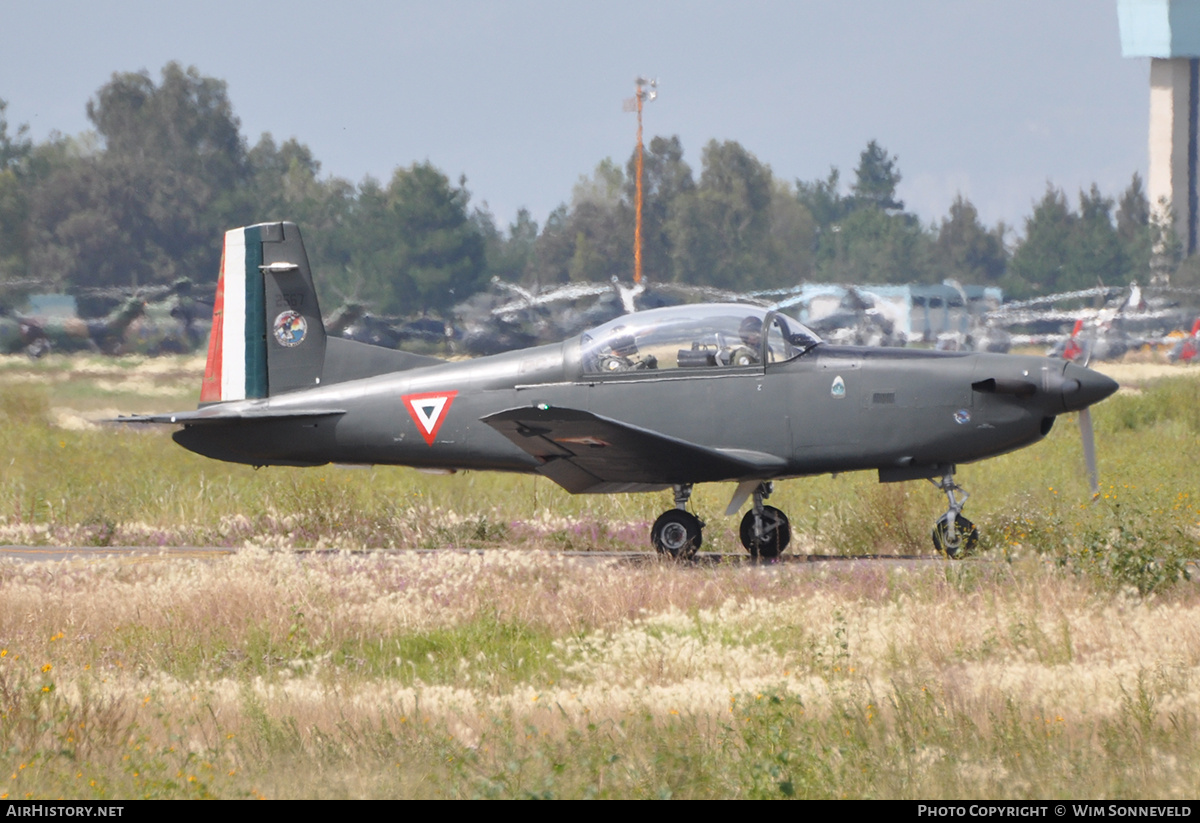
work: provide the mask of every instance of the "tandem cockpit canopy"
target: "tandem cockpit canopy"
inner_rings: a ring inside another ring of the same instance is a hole
[[[737,304],[707,304],[692,306],[679,306],[650,310],[620,317],[586,332],[581,337],[581,356],[584,374],[602,374],[650,370],[745,367],[784,362],[801,355],[821,341],[816,335],[797,321],[780,313],[754,306]]]

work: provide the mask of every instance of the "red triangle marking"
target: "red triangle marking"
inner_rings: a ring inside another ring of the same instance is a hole
[[[457,394],[457,391],[444,391],[403,395],[401,399],[421,434],[429,446],[433,445],[438,432]]]

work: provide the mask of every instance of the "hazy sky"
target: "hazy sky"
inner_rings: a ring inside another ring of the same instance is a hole
[[[386,181],[396,167],[427,159],[453,179],[465,174],[476,205],[485,200],[503,226],[525,205],[540,222],[606,156],[625,162],[635,144],[635,117],[620,108],[639,72],[660,78],[660,98],[646,108],[646,136],[679,134],[697,177],[703,145],[711,139],[738,141],[785,180],[823,178],[835,164],[849,180],[866,141],[874,139],[899,158],[901,198],[928,223],[942,217],[958,191],[974,201],[986,223],[1002,219],[1020,227],[1049,181],[1072,196],[1093,182],[1117,197],[1135,171],[1146,176],[1149,60],[1121,58],[1115,0],[848,0],[764,2],[461,2],[262,2],[0,2],[0,97],[9,101],[9,127],[28,122],[34,137],[88,130],[85,103],[114,72],[147,69],[156,80],[171,59],[224,80],[244,133],[252,144],[263,131],[309,144],[326,173],[358,181],[368,174]]]

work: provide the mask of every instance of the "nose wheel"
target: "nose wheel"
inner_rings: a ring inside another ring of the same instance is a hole
[[[951,529],[951,517],[949,513],[938,520],[934,527],[932,534],[933,543],[937,551],[952,559],[968,555],[974,548],[978,539],[978,529],[972,522],[960,514],[953,518],[954,525]]]
[[[960,558],[972,552],[978,542],[978,528],[960,513],[969,495],[965,490],[955,482],[952,467],[950,471],[939,480],[930,481],[946,494],[949,504],[948,511],[936,522],[932,532],[932,539],[936,551],[952,559]]]

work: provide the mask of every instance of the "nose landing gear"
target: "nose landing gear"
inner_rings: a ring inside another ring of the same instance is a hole
[[[978,540],[978,528],[960,513],[970,495],[955,482],[952,469],[939,480],[929,480],[946,494],[949,504],[948,511],[936,522],[932,532],[932,538],[935,549],[949,558],[960,558],[970,553],[974,548]]]

